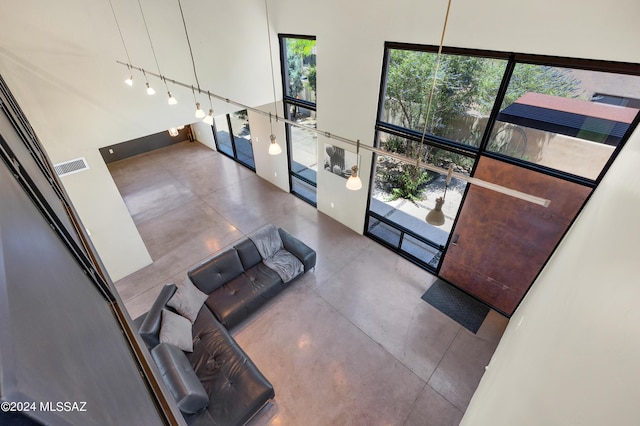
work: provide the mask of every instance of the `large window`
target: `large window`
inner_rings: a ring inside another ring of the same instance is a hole
[[[488,150],[593,180],[597,179],[632,123],[637,113],[640,94],[638,90],[640,78],[610,73],[541,65],[518,63],[514,69],[487,146]],[[599,90],[611,90],[630,97],[602,95]]]
[[[316,128],[316,65],[315,38],[307,36],[286,36],[281,35],[280,40],[284,95],[283,99],[286,118],[312,128]],[[286,125],[291,189],[293,194],[314,205],[317,201],[316,193],[318,164],[317,141],[316,133],[296,126]]]
[[[214,137],[218,151],[234,159],[240,163],[255,171],[255,164],[252,144],[248,116],[246,110],[234,112],[234,113],[216,117],[214,119]]]
[[[438,47],[387,43],[376,128],[376,145],[384,150],[437,165],[445,169],[451,166],[458,174],[473,175],[479,158],[485,156],[589,188],[594,188],[636,122],[640,104],[640,76],[625,73],[634,73],[632,64],[606,64],[590,61],[444,48],[434,83]],[[374,159],[373,178],[365,233],[424,267],[437,271],[449,244],[458,238],[451,234],[468,190],[466,182],[454,180],[448,185],[443,208],[445,225],[432,226],[424,218],[434,208],[436,199],[444,195],[446,176],[399,161],[392,156],[376,155]]]
[[[380,121],[400,127],[407,131],[423,134],[430,97],[431,104],[427,126],[428,133],[432,135],[442,137],[475,147],[479,146],[507,63],[506,59],[499,59],[448,54],[442,55],[438,71],[437,83],[431,96],[431,86],[435,69],[437,54],[432,52],[397,49],[389,49],[385,92]]]

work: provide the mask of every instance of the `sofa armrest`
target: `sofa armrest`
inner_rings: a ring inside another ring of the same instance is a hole
[[[209,397],[207,393],[186,356],[183,351],[176,347],[165,343],[161,343],[150,351],[153,358],[167,387],[172,395],[175,399],[180,410],[185,413],[189,414],[196,413],[208,405],[209,401]]]
[[[288,251],[298,258],[303,263],[305,273],[316,265],[316,252],[304,243],[281,228],[278,228],[279,233],[283,243],[284,249]]]
[[[145,314],[143,319],[139,322],[138,332],[149,349],[154,347],[159,344],[159,335],[161,324],[161,318],[162,310],[173,295],[177,288],[175,284],[166,284],[162,289],[149,311]],[[138,324],[139,319],[136,319],[136,324]]]

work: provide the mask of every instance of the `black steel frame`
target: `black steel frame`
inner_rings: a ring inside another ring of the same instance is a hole
[[[311,40],[316,40],[315,36],[306,35],[278,34],[279,40],[281,74],[281,78],[283,94],[283,101],[284,117],[290,120],[289,111],[289,106],[295,106],[317,112],[316,103],[308,101],[297,99],[287,94],[286,88],[288,87],[287,75],[286,40],[291,38]],[[291,128],[289,124],[285,124],[285,128],[287,151],[289,161],[288,164],[288,172],[290,192],[297,197],[306,202],[316,207],[317,203],[305,197],[293,189],[293,179],[295,178],[316,189],[318,184],[293,171],[292,164],[293,159],[292,150]]]
[[[514,69],[517,63],[524,63],[634,75],[640,76],[640,66],[636,64],[561,57],[458,48],[445,46],[442,50],[442,54],[454,54],[507,60],[507,65],[500,84],[488,122],[478,147],[469,146],[452,140],[427,134],[424,139],[428,145],[475,158],[471,173],[472,177],[482,156],[494,159],[578,184],[595,190],[632,133],[640,122],[640,113],[636,116],[626,133],[595,180],[543,166],[527,162],[523,160],[487,150],[487,146]],[[436,248],[440,246],[432,242],[428,242],[410,230],[392,222],[371,211],[371,191],[367,201],[367,212],[364,225],[364,234],[381,243],[403,257],[438,275],[441,265],[454,234],[450,233],[446,246],[442,247],[443,254],[437,267],[433,267],[400,250],[403,235],[407,234]],[[374,144],[378,144],[379,132],[384,132],[418,142],[422,139],[422,134],[414,130],[404,128],[381,121],[383,109],[390,49],[400,49],[436,53],[439,46],[390,42],[386,42],[384,48],[377,117],[375,128],[376,132]],[[401,234],[400,244],[395,247],[368,232],[370,216],[398,230]],[[454,229],[470,188],[467,184],[452,230]],[[370,189],[374,185],[376,155],[373,155],[370,179]],[[580,210],[585,206],[591,196],[590,194]]]

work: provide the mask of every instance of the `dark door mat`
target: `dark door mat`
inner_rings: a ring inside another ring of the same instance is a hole
[[[489,307],[451,285],[439,279],[423,294],[422,299],[454,320],[475,334],[482,324],[490,309]]]

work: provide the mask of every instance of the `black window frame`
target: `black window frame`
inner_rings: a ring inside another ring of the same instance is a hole
[[[229,131],[229,135],[233,156],[223,150],[221,150],[218,138],[218,130],[215,124],[215,120],[211,127],[212,132],[214,137],[214,141],[216,146],[216,150],[223,155],[234,160],[235,161],[240,164],[254,172],[256,172],[255,165],[255,154],[252,154],[254,161],[253,165],[241,160],[238,156],[235,139],[236,137],[233,132],[233,127],[231,121],[231,114],[225,114],[225,117]]]
[[[287,59],[286,39],[290,39],[317,40],[315,36],[308,35],[288,34],[278,34],[279,41],[281,73],[283,96],[283,103],[284,115],[286,119],[291,119],[289,112],[291,107],[302,108],[312,111],[317,114],[317,107],[315,102],[298,99],[287,94],[288,80],[287,74],[288,66]],[[303,185],[313,188],[314,196],[317,194],[317,183],[294,171],[292,166],[293,156],[293,152],[291,130],[291,125],[285,124],[286,143],[288,159],[288,172],[290,192],[297,197],[317,208],[317,197],[315,200],[307,197],[301,192],[295,191],[294,186],[295,180],[301,181]]]
[[[519,63],[640,76],[640,65],[630,63],[541,55],[462,48],[443,46],[442,53],[508,60],[507,64],[482,137],[477,147],[460,143],[449,139],[429,134],[424,135],[424,142],[430,146],[474,157],[474,163],[470,173],[473,177],[479,161],[482,156],[490,158],[588,187],[593,191],[599,184],[640,122],[640,112],[634,119],[595,180],[591,179],[488,150],[488,144],[511,79],[515,66]],[[371,210],[371,189],[367,198],[367,206],[363,232],[367,236],[421,267],[434,273],[438,274],[447,249],[454,238],[454,233],[450,231],[446,246],[439,246],[412,231],[381,216]],[[390,42],[385,42],[383,53],[383,62],[375,127],[374,144],[378,144],[380,132],[388,133],[414,141],[420,142],[423,136],[420,132],[381,121],[384,109],[390,50],[397,49],[424,52],[437,53],[440,46]],[[402,250],[401,245],[406,234],[435,248],[439,247],[442,254],[435,268],[431,265]],[[382,222],[400,232],[399,244],[394,245],[369,232],[370,219]],[[469,189],[469,184],[462,195],[460,207],[454,219],[452,228],[454,230]],[[370,181],[370,189],[375,186],[375,167],[377,154],[373,154]]]

